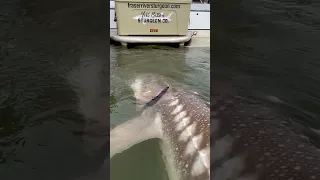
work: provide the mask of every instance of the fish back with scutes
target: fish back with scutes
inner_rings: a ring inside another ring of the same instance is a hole
[[[133,86],[132,85],[136,97],[144,97],[139,90],[143,89],[147,92],[152,88],[145,88],[148,87],[152,87],[154,93],[155,87],[159,87],[155,94],[159,93],[164,87],[169,85],[170,89],[158,103],[153,106],[157,113],[161,123],[158,127],[161,127],[163,136],[162,147],[165,162],[170,179],[193,180],[210,180],[210,109],[196,94],[179,89],[175,89],[167,83],[163,83],[159,82],[159,77],[157,81],[150,77],[148,78],[139,78]],[[172,173],[176,173],[179,175],[172,175]]]
[[[157,107],[157,111],[161,113],[162,116],[163,132],[164,139],[170,143],[169,145],[175,161],[178,172],[180,172],[182,179],[191,180],[205,180],[210,178],[210,110],[208,106],[195,95],[190,93],[181,91],[182,92],[176,92],[173,99],[164,103],[160,103]]]
[[[211,158],[212,179],[223,180],[313,180],[320,179],[320,151],[310,143],[310,141],[297,132],[287,123],[288,117],[276,112],[260,102],[250,99],[238,96],[233,92],[225,92],[221,93],[211,94],[213,98],[211,102],[211,151],[213,151]]]

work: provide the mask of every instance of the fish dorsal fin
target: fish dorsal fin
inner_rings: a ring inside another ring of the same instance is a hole
[[[120,153],[125,150],[126,150],[135,145],[146,140],[156,138],[161,138],[161,129],[155,124],[155,120],[143,115],[144,113],[141,116],[137,117],[119,125],[110,131],[110,158],[112,158],[115,154]]]

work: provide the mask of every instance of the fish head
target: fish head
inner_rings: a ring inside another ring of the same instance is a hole
[[[172,98],[171,92],[170,88],[172,88],[172,86],[165,77],[159,75],[151,74],[141,74],[137,76],[136,76],[132,82],[130,86],[134,93],[134,97],[136,98],[138,104],[144,104],[149,102],[154,98],[157,96],[168,87],[169,87],[168,91],[161,97],[162,101],[164,99],[168,99]]]

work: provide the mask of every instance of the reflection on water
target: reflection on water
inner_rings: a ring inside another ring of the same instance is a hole
[[[78,110],[84,117],[86,119],[84,131],[86,133],[84,136],[84,142],[86,149],[86,153],[89,154],[95,153],[97,151],[107,142],[108,138],[106,131],[109,129],[109,109],[108,105],[109,97],[109,82],[108,75],[109,64],[107,61],[108,54],[102,46],[96,44],[88,48],[84,49],[80,57],[79,66],[74,67],[68,74],[67,78],[74,91],[77,95],[78,99]],[[87,135],[92,133],[97,134],[101,134],[100,139],[97,136],[91,137]]]
[[[131,118],[136,114],[133,96],[131,89],[129,89],[129,84],[133,75],[140,73],[154,73],[163,75],[173,79],[179,83],[183,84],[190,90],[194,90],[200,93],[204,99],[209,100],[210,79],[209,75],[210,71],[210,48],[189,48],[183,49],[142,47],[135,49],[128,49],[111,47],[111,55],[110,68],[111,76],[110,87],[111,99],[115,100],[116,104],[111,107],[111,125],[114,126],[123,122]],[[166,180],[167,176],[162,159],[160,150],[158,146],[158,140],[149,140],[133,147],[121,154],[114,156],[111,161],[111,179],[120,180],[125,180],[129,179],[136,180],[148,180],[152,179],[157,180]]]

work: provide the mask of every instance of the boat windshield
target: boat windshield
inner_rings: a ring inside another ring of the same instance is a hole
[[[210,4],[210,0],[192,0],[192,3],[197,3],[206,4],[206,3]]]
[[[203,3],[201,4],[206,3],[210,4],[210,0],[192,0],[193,3]],[[115,0],[111,0],[109,1],[113,1]]]

